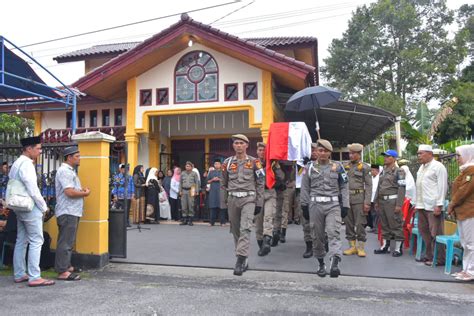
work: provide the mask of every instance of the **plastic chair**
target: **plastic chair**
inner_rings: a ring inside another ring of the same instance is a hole
[[[434,248],[433,263],[432,267],[435,267],[437,262],[437,248],[438,244],[445,244],[446,248],[445,274],[451,274],[452,263],[455,253],[462,260],[462,251],[458,248],[455,249],[454,245],[456,242],[460,242],[459,230],[457,228],[455,234],[451,235],[442,235],[436,236]]]
[[[425,245],[422,237],[420,231],[419,233],[418,224],[418,213],[417,211],[413,217],[413,219],[411,229],[411,237],[409,250],[409,254],[412,255],[414,250],[415,244],[415,235],[416,237],[416,251],[415,260],[420,261],[423,253],[425,249]]]

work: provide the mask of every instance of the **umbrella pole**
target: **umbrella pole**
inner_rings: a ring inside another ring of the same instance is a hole
[[[315,121],[316,126],[316,130],[318,138],[319,139],[321,139],[319,129],[319,123],[317,114],[316,109],[313,105],[313,108],[315,116],[316,122]]]

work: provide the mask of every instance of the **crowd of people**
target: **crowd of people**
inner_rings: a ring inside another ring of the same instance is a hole
[[[303,164],[287,161],[266,161],[266,143],[257,143],[257,158],[247,155],[249,140],[244,134],[232,135],[234,154],[224,161],[216,160],[202,176],[190,161],[186,162],[184,172],[178,166],[164,172],[152,167],[146,170],[142,165],[135,166],[130,176],[124,164],[119,165],[119,172],[113,176],[112,199],[115,207],[126,208],[134,223],[159,223],[161,219],[181,221],[180,225],[191,226],[204,201],[209,211],[209,225],[213,227],[218,219],[222,226],[229,220],[235,247],[236,262],[233,275],[242,275],[248,268],[248,258],[250,254],[250,231],[255,228],[259,256],[269,256],[272,248],[286,242],[286,231],[291,220],[302,225],[303,239],[306,245],[303,258],[315,257],[317,261],[317,275],[337,277],[341,274],[339,264],[343,257],[353,255],[363,258],[367,256],[366,249],[367,232],[381,232],[381,247],[372,251],[376,255],[390,254],[395,258],[403,255],[406,223],[413,217],[418,219],[418,228],[426,247],[422,261],[428,266],[446,264],[445,248],[436,243],[436,236],[443,235],[445,212],[455,217],[464,253],[462,271],[452,275],[458,280],[469,281],[474,280],[474,145],[465,145],[455,149],[461,172],[452,185],[451,201],[447,204],[448,178],[447,171],[443,164],[436,160],[431,145],[420,145],[418,149],[419,169],[415,180],[408,167],[400,160],[395,149],[383,152],[384,166],[369,165],[361,161],[362,144],[349,144],[349,161],[342,163],[330,159],[333,149],[329,141],[321,139],[311,145],[311,159]],[[43,220],[49,209],[39,188],[33,161],[41,154],[40,137],[22,138],[23,154],[10,166],[2,164],[2,204],[16,215],[17,231],[13,260],[15,283],[27,282],[32,287],[53,285],[54,281],[41,278],[39,265],[40,253],[43,242]],[[80,217],[83,213],[83,201],[90,193],[90,189],[82,187],[76,170],[80,163],[80,153],[76,145],[64,149],[64,162],[57,171],[55,186],[56,205],[55,210],[59,232],[54,266],[59,280],[76,281],[81,279],[79,269],[71,265],[71,257]],[[341,232],[343,221],[349,248],[342,250]],[[330,258],[330,268],[326,268],[325,256]],[[272,173],[273,182],[268,180],[268,172]],[[439,245],[435,263],[435,245]],[[18,193],[20,189],[28,195]]]

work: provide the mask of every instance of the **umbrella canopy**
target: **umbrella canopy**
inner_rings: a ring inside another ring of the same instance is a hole
[[[313,87],[308,87],[294,94],[287,102],[285,109],[285,111],[303,112],[309,110],[315,110],[320,108],[329,104],[337,101],[341,95],[341,92],[337,91],[337,90],[322,86],[311,86]]]

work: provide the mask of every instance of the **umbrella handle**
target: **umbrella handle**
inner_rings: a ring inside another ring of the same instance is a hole
[[[321,139],[320,133],[319,130],[320,130],[319,126],[319,122],[316,110],[316,109],[313,105],[313,108],[315,116],[316,122],[315,121],[316,127],[316,129],[315,127],[317,133],[318,139]]]

